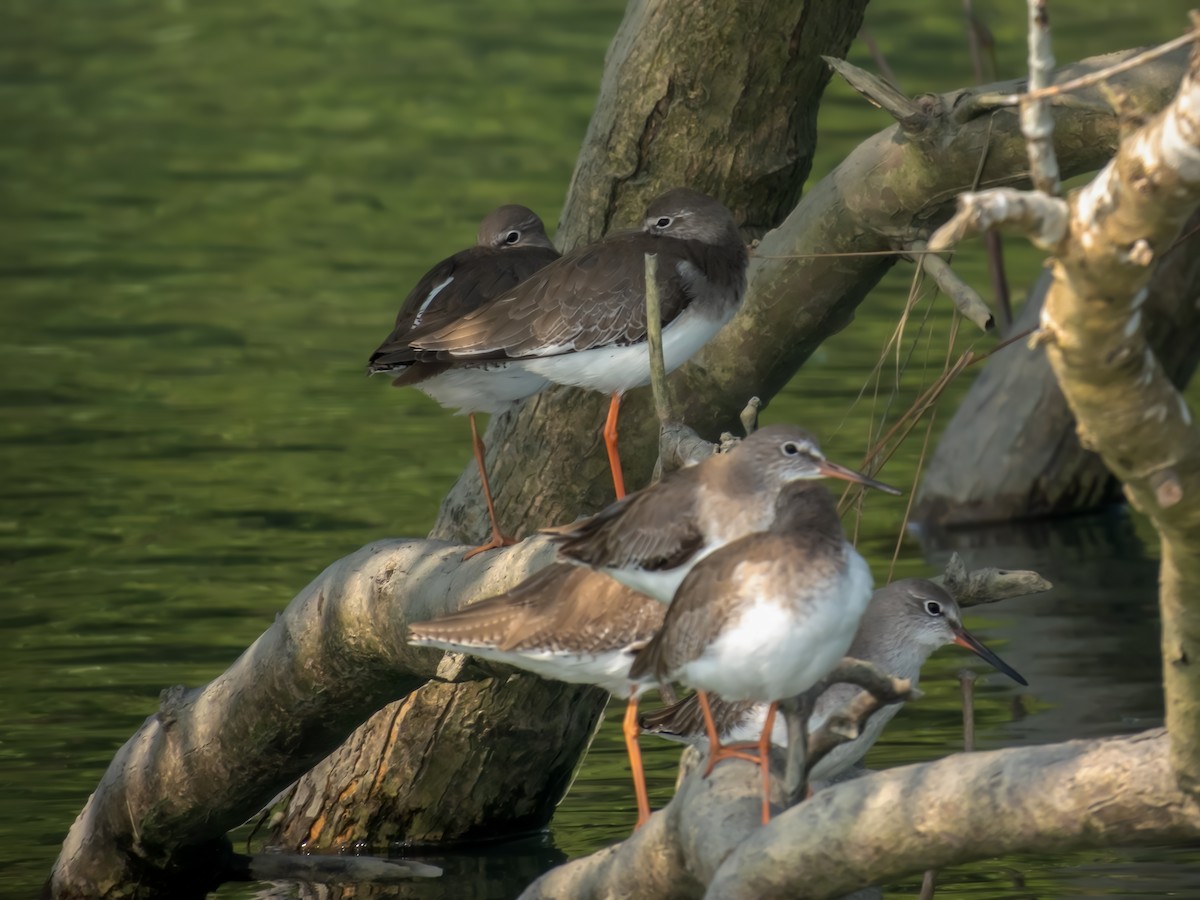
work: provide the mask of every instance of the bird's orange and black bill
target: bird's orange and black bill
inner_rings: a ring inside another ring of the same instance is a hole
[[[1001,672],[1023,686],[1028,686],[1027,680],[985,645],[971,634],[965,628],[961,628],[956,631],[954,643],[971,651]]]
[[[823,476],[836,478],[864,485],[892,495],[898,496],[902,495],[902,491],[896,488],[873,479],[861,473],[822,458],[818,465],[818,469]]]

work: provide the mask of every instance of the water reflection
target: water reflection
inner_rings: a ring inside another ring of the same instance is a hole
[[[301,885],[293,883],[279,883],[243,894],[226,887],[217,893],[217,897],[245,896],[263,900],[341,900],[352,897],[356,900],[375,900],[379,898],[405,898],[409,900],[506,900],[516,896],[541,873],[565,860],[566,856],[556,848],[548,835],[543,833],[512,841],[470,845],[428,855],[409,849],[397,851],[394,857],[442,867],[442,877],[427,879],[414,879],[411,884],[398,886],[353,885],[349,886]]]

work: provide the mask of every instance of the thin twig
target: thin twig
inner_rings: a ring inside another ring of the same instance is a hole
[[[646,253],[644,257],[645,263],[646,326],[650,357],[651,386],[660,427],[665,427],[671,419],[670,402],[666,381],[666,373],[662,342],[662,326],[661,307],[657,279],[657,254]]]
[[[973,709],[973,691],[977,677],[973,670],[963,668],[959,673],[962,694],[963,712],[964,752],[975,752],[975,727]]]
[[[922,258],[920,263],[934,280],[937,285],[952,301],[957,311],[985,332],[991,331],[995,324],[994,316],[981,296],[969,285],[958,276],[944,259],[935,255],[927,255]],[[912,241],[912,248],[917,251],[928,249],[923,241]]]
[[[1108,67],[1068,81],[1042,87],[1024,93],[979,95],[976,99],[990,107],[1018,106],[1023,98],[1042,99],[1053,98],[1059,95],[1091,87],[1107,80],[1113,76],[1133,69],[1187,46],[1200,39],[1200,30],[1193,30],[1156,47]]]
[[[1047,0],[1028,0],[1029,21],[1028,44],[1029,85],[1031,90],[1022,99],[1020,105],[1020,123],[1030,162],[1030,173],[1035,189],[1054,197],[1061,195],[1061,182],[1058,165],[1052,142],[1054,122],[1050,103],[1036,93],[1051,83],[1055,64],[1051,46]]]

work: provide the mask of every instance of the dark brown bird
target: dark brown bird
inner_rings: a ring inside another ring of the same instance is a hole
[[[491,540],[466,555],[512,543],[499,528],[484,462],[484,448],[477,431],[476,412],[496,413],[545,388],[551,382],[498,361],[485,363],[420,360],[412,342],[417,335],[443,328],[500,298],[559,256],[537,215],[522,205],[505,205],[487,215],[478,229],[476,246],[461,251],[444,260],[424,275],[405,299],[390,335],[370,357],[367,372],[393,374],[395,387],[414,386],[442,404],[469,413],[474,453],[480,472],[492,530]]]
[[[617,497],[625,494],[617,446],[617,420],[621,396],[630,388],[648,384],[650,368],[646,328],[644,256],[657,253],[665,364],[669,373],[695,354],[735,314],[745,290],[748,255],[730,211],[715,199],[696,191],[678,187],[661,195],[648,205],[640,231],[620,232],[565,255],[494,302],[443,327],[417,336],[412,342],[423,362],[506,362],[533,378],[605,392],[612,395],[604,434]]]

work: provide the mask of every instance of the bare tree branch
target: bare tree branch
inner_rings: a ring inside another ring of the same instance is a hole
[[[1194,840],[1200,836],[1200,805],[1179,791],[1167,763],[1167,738],[1161,730],[1130,736],[952,756],[936,762],[875,773],[827,788],[763,826],[757,820],[761,788],[754,765],[737,761],[722,763],[708,779],[690,776],[667,808],[654,814],[648,824],[623,843],[552,870],[528,888],[521,900],[569,897],[578,900],[630,895],[649,900],[684,898],[838,897],[865,885],[921,871],[1009,853]]]
[[[1161,113],[1123,141],[1115,158],[1087,185],[1064,202],[1037,194],[1023,196],[1023,211],[1051,210],[1062,237],[1053,242],[1057,257],[1036,340],[1043,345],[1076,421],[1082,445],[1097,450],[1110,470],[1125,483],[1129,499],[1150,517],[1162,538],[1161,612],[1167,719],[1174,765],[1186,790],[1200,793],[1200,564],[1200,436],[1187,403],[1149,347],[1142,315],[1151,265],[1173,246],[1184,223],[1200,204],[1200,53],[1195,51],[1176,97]],[[986,194],[962,199],[957,226],[931,238],[930,246],[940,246],[972,216],[971,208],[1010,206],[1008,197],[994,204]],[[1022,215],[1022,226],[1044,234],[1047,230],[1034,215]]]

